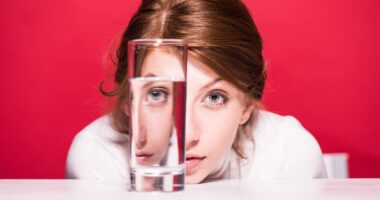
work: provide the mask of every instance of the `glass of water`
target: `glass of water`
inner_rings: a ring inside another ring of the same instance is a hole
[[[176,191],[180,191],[184,189],[185,158],[184,154],[185,148],[185,128],[186,84],[187,50],[187,45],[184,40],[174,39],[139,39],[129,41],[128,46],[128,79],[129,83],[126,112],[129,117],[130,151],[129,156],[130,189],[133,191],[162,191],[167,192]]]

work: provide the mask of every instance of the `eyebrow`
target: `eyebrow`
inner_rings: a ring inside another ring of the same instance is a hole
[[[148,82],[147,83],[143,85],[142,89],[144,89],[154,84],[154,82],[150,82],[152,81]],[[156,77],[158,76],[152,73],[147,73],[149,74],[142,76],[145,77]]]
[[[152,73],[149,73],[143,76],[144,77],[156,77],[158,76]]]
[[[222,81],[222,78],[217,78],[212,81],[201,87],[201,91],[202,90],[211,86],[217,83],[218,82]]]
[[[147,88],[152,86],[153,85],[160,85],[162,84],[157,84],[157,82],[155,81],[150,81],[148,82],[147,82],[143,85],[141,89],[144,90]],[[149,73],[141,77],[160,77],[156,75],[157,74],[151,73]],[[161,86],[164,87],[166,88],[167,87],[165,83],[165,86]]]

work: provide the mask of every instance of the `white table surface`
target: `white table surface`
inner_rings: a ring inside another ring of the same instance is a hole
[[[266,200],[266,199],[287,200],[301,199],[308,200],[319,199],[317,200],[330,199],[338,200],[342,199],[363,200],[372,199],[380,200],[380,179],[356,179],[294,180],[259,180],[255,181],[231,180],[222,181],[193,185],[186,185],[185,191],[172,193],[144,193],[128,192],[128,182],[114,181],[67,180],[0,180],[0,200],[8,200],[31,199],[42,200],[79,199],[83,200],[87,199],[91,200],[104,199],[109,200],[150,199],[163,199],[168,200],[172,199],[183,200],[189,199],[194,200],[206,199],[208,200],[217,199],[221,200],[228,199],[238,200],[243,199]]]

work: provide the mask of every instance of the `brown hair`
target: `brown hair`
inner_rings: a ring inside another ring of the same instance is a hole
[[[262,40],[249,12],[243,3],[239,0],[143,0],[137,11],[131,19],[125,31],[122,36],[120,45],[117,52],[117,67],[114,79],[117,86],[114,90],[108,92],[103,89],[103,84],[100,85],[100,91],[107,96],[115,96],[118,98],[112,113],[113,125],[115,129],[123,133],[128,133],[127,127],[128,119],[123,110],[126,101],[127,83],[127,57],[128,53],[127,44],[129,40],[141,38],[166,38],[187,39],[189,48],[188,49],[190,55],[207,66],[222,78],[227,81],[246,94],[250,98],[255,100],[255,102],[259,102],[262,96],[265,83],[266,76],[262,53]],[[244,154],[239,147],[238,142],[240,133],[238,134],[232,147],[240,157],[245,158]],[[247,124],[253,120],[251,118]]]

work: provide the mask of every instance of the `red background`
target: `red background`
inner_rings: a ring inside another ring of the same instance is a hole
[[[0,84],[1,88],[0,111],[0,178],[63,178],[66,154],[73,136],[88,123],[103,113],[105,98],[101,96],[97,89],[98,83],[106,77],[109,66],[108,54],[117,35],[122,31],[140,1],[109,0],[70,0],[62,1],[40,0],[3,0],[0,4]],[[379,75],[380,57],[380,23],[379,0],[308,0],[246,0],[248,5],[261,32],[264,40],[265,54],[268,64],[268,79],[264,102],[267,109],[282,114],[291,114],[298,118],[313,134],[319,141],[324,152],[348,152],[350,156],[349,164],[351,177],[380,177],[380,135],[377,130],[379,124],[377,115],[380,111]]]

